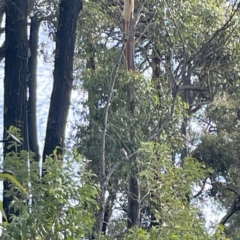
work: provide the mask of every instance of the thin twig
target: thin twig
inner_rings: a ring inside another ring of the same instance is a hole
[[[108,96],[106,105],[104,115],[103,129],[102,138],[102,173],[102,177],[105,177],[105,164],[106,166],[105,159],[105,152],[106,138],[108,119],[108,115],[110,107],[110,103],[112,98],[113,92],[114,87],[118,71],[122,59],[123,53],[123,47],[120,55],[118,61],[114,67],[111,74],[111,80],[108,92]]]

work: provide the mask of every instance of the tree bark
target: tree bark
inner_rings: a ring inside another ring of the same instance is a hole
[[[37,100],[37,59],[38,51],[37,53],[38,47],[38,36],[40,24],[40,22],[37,15],[34,15],[31,19],[30,32],[29,43],[30,57],[28,61],[28,88],[29,92],[28,105],[28,124],[29,140],[29,144],[30,150],[36,154],[35,156],[35,160],[38,161],[40,160],[39,148],[38,143],[37,122],[37,104],[36,106]]]
[[[5,10],[5,0],[0,0],[0,26],[1,26]],[[0,62],[4,59],[5,55],[5,41],[0,48]],[[1,38],[1,34],[4,32],[2,31],[0,31],[0,36]]]
[[[135,47],[133,22],[134,6],[134,0],[126,0],[124,1],[123,20],[123,36],[124,44],[125,44],[124,48],[125,66],[126,64],[127,71],[134,70],[135,70],[135,66],[134,57]]]
[[[3,18],[3,17],[5,10],[5,1],[7,0],[0,0],[0,25],[1,25]]]
[[[60,10],[56,40],[55,62],[54,71],[54,78],[53,89],[51,97],[50,108],[48,118],[45,142],[43,154],[43,162],[48,155],[52,154],[55,148],[58,147],[57,152],[58,156],[63,154],[65,134],[65,128],[67,120],[68,112],[70,104],[70,99],[72,87],[73,79],[73,64],[74,56],[75,34],[77,23],[79,13],[82,8],[82,0],[61,0],[60,6]]]
[[[135,48],[133,19],[134,9],[134,0],[124,0],[123,21],[123,38],[125,46],[124,47],[124,58],[127,71],[135,71],[135,63],[134,58]],[[128,218],[128,222],[127,227],[129,228],[140,225],[140,185],[134,170],[129,174],[128,197],[128,213],[127,211]],[[128,110],[132,116],[135,110],[135,104],[133,98],[133,89],[131,81],[128,85],[127,100]],[[130,133],[132,140],[134,137],[134,133]]]
[[[107,229],[108,224],[110,219],[112,215],[114,202],[116,198],[116,193],[115,193],[111,191],[109,191],[109,195],[106,201],[105,211],[104,214],[104,219],[102,227],[102,232],[105,236],[106,235]]]
[[[128,201],[128,213],[127,211],[128,218],[128,222],[127,227],[130,228],[135,226],[139,226],[140,222],[140,185],[136,175],[132,174],[129,178]]]
[[[24,138],[23,143],[18,150],[27,148],[27,124],[26,120],[27,92],[27,53],[28,49],[27,28],[27,15],[28,5],[27,1],[17,0],[6,0],[6,25],[5,32],[6,36],[5,65],[4,94],[4,138],[7,138],[7,131],[11,126],[15,126],[21,130],[21,136]],[[14,214],[14,209],[9,207],[12,198],[4,196],[3,207],[7,216],[8,220],[10,220],[10,214]],[[13,147],[9,149],[6,141],[4,148],[4,158],[6,154],[14,150]],[[4,180],[4,191],[9,189],[9,182]],[[4,163],[4,169],[7,166],[6,157]]]
[[[184,87],[185,86],[189,86],[191,81],[190,82],[190,77],[188,73],[189,72],[184,72],[182,75],[183,80],[183,84],[182,89],[184,89],[183,92],[182,90],[181,96],[183,101],[190,105],[191,101],[190,90],[189,91],[187,87],[185,90]],[[185,165],[184,164],[184,160],[187,156],[187,147],[186,143],[187,139],[187,127],[189,123],[188,119],[189,118],[185,117],[182,122],[181,129],[181,134],[184,136],[185,140],[183,149],[181,151],[181,158],[180,156],[181,162],[181,166]],[[187,76],[184,75],[187,73]]]
[[[160,93],[162,89],[161,88],[161,77],[161,66],[160,68],[161,60],[161,53],[159,49],[157,48],[157,44],[154,44],[154,47],[152,53],[152,66],[151,64],[152,70],[152,82],[155,87],[157,91],[157,95],[160,101],[161,98],[161,94]],[[157,208],[155,201],[154,201],[151,199],[155,196],[152,194],[150,194],[150,198],[148,208],[148,213],[150,216],[150,224],[148,227],[148,229],[150,229],[154,226],[158,226],[159,224],[159,220],[155,215],[153,210]]]

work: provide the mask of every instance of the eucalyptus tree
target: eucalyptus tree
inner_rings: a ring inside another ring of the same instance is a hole
[[[134,16],[135,55],[136,69],[126,75],[122,72],[124,68],[123,59],[119,68],[119,59],[116,54],[123,54],[121,47],[125,45],[122,39],[123,31],[121,11],[125,10],[121,1],[98,3],[94,1],[88,3],[85,15],[90,16],[94,15],[94,19],[89,22],[89,18],[81,19],[88,30],[81,29],[79,43],[79,53],[85,52],[87,61],[85,73],[82,78],[81,85],[88,93],[88,100],[84,104],[85,108],[83,112],[87,125],[81,126],[78,135],[80,139],[79,151],[92,161],[92,168],[97,175],[100,184],[109,194],[104,205],[110,202],[110,206],[106,208],[104,222],[108,223],[115,202],[121,195],[123,212],[127,210],[127,204],[126,195],[128,191],[125,180],[127,172],[120,171],[121,167],[125,169],[120,149],[124,148],[130,161],[129,171],[138,166],[133,160],[142,141],[161,142],[167,138],[172,150],[172,159],[176,162],[175,155],[181,153],[182,159],[182,166],[184,166],[184,159],[189,152],[187,148],[187,141],[193,141],[187,133],[191,118],[212,101],[227,74],[233,71],[235,58],[231,57],[237,48],[237,43],[230,44],[229,40],[237,31],[238,12],[236,4],[232,7],[226,7],[223,1],[186,2],[164,1],[160,2],[150,1],[136,1]],[[107,163],[101,166],[102,144],[104,133],[106,137],[104,162]],[[134,114],[127,113],[127,101],[134,101]],[[111,177],[107,184],[99,173],[104,166],[106,177]],[[127,97],[127,86],[131,83],[133,87],[133,96]],[[139,74],[147,71],[149,69],[148,80]],[[106,110],[109,112],[106,127]],[[87,43],[83,35],[87,33]],[[120,169],[115,170],[115,162]],[[107,231],[104,223],[103,233]],[[109,97],[112,93],[112,99],[109,103]],[[92,23],[96,27],[91,30]],[[96,8],[91,8],[93,3]],[[115,83],[112,88],[113,78]],[[130,135],[134,136],[132,141]],[[114,78],[117,73],[116,81]]]
[[[224,84],[219,92],[215,97],[213,102],[209,105],[204,114],[202,113],[197,120],[202,124],[205,129],[201,136],[201,142],[193,152],[193,156],[197,158],[208,166],[215,170],[204,183],[212,186],[207,190],[203,190],[201,196],[214,199],[214,200],[225,215],[219,220],[220,224],[225,225],[227,236],[237,239],[239,231],[238,222],[239,224],[239,177],[237,173],[239,168],[239,97],[239,84],[238,69],[236,69]],[[230,80],[235,77],[234,81]]]
[[[54,67],[54,80],[49,112],[45,142],[43,154],[43,160],[54,151],[55,148],[58,147],[59,154],[62,155],[63,154],[65,134],[65,129],[67,121],[68,112],[70,105],[70,100],[71,92],[73,84],[73,67],[74,53],[76,30],[77,22],[79,13],[82,8],[82,1],[77,0],[67,1],[61,0],[59,8],[60,8],[58,22],[58,26],[56,36],[55,64]]]
[[[37,81],[36,77],[37,61],[38,35],[39,26],[41,22],[54,18],[57,11],[55,1],[51,3],[47,1],[29,1],[19,2],[9,0],[5,2],[6,23],[5,30],[5,68],[4,91],[4,138],[8,139],[7,132],[12,125],[21,131],[20,137],[23,141],[17,152],[23,149],[28,151],[33,150],[36,155],[35,160],[39,160],[36,119],[36,86]],[[65,129],[67,116],[70,103],[70,95],[72,87],[73,77],[72,78],[75,35],[76,26],[79,12],[82,8],[82,1],[76,0],[68,1],[62,0],[60,3],[60,9],[57,24],[54,76],[54,83],[48,120],[45,144],[43,155],[43,160],[52,153],[57,146],[60,155],[63,152],[59,149],[64,149]],[[4,148],[5,161],[3,167],[14,171],[15,166],[8,163],[11,154],[16,149],[7,141]],[[12,198],[5,194],[4,197],[4,209],[8,218],[14,213],[14,209],[10,205]],[[30,37],[28,42],[27,25],[28,14],[30,14],[31,25],[30,28]],[[47,6],[50,8],[49,15],[44,14],[41,5]],[[8,182],[4,182],[4,190],[9,190]],[[27,100],[27,91],[30,97]],[[54,11],[54,15],[50,14]]]
[[[58,1],[52,1],[51,3],[48,1],[30,1],[28,10],[29,14],[30,22],[30,30],[28,44],[29,49],[28,51],[30,55],[28,61],[28,93],[29,97],[28,98],[28,120],[29,144],[29,149],[35,153],[35,160],[40,162],[40,156],[38,140],[37,112],[37,71],[38,63],[37,61],[38,57],[39,35],[39,31],[41,23],[45,22],[53,27],[56,32],[56,21],[57,17],[58,9],[57,5]]]
[[[4,138],[7,139],[7,131],[12,126],[18,127],[21,131],[24,141],[21,147],[23,149],[27,149],[27,90],[27,76],[28,46],[27,25],[28,1],[6,1],[5,11],[6,15],[6,21],[5,34],[6,38],[5,49],[5,59],[4,98]],[[12,199],[11,197],[5,197],[4,202],[4,209],[8,218],[14,213],[13,208],[8,209]],[[6,143],[3,150],[5,155],[13,150],[13,147],[10,148]],[[4,189],[9,191],[9,182],[4,180]]]
[[[83,108],[78,116],[81,120],[80,126],[73,126],[78,129],[76,147],[85,159],[89,160],[88,170],[92,171],[99,188],[99,196],[95,193],[89,196],[98,200],[98,207],[90,206],[95,216],[95,227],[92,220],[87,228],[79,228],[89,232],[73,236],[85,236],[89,234],[100,238],[102,233],[112,238],[119,237],[127,239],[149,238],[156,239],[189,239],[194,235],[198,239],[224,239],[221,228],[212,238],[205,230],[198,210],[191,205],[192,188],[215,174],[195,159],[186,158],[188,142],[196,140],[188,133],[190,119],[201,112],[215,100],[224,84],[226,77],[233,73],[232,82],[237,78],[234,62],[239,58],[237,37],[238,23],[238,13],[236,3],[232,6],[227,6],[221,1],[135,1],[135,7],[129,8],[133,1],[87,1],[76,26],[78,15],[82,7],[82,0],[61,0],[59,12],[54,3],[49,5],[54,18],[53,24],[56,29],[56,43],[54,73],[54,84],[51,99],[43,157],[48,167],[48,161],[46,157],[52,154],[54,159],[62,159],[64,146],[66,118],[70,102],[70,95],[73,82],[73,58],[75,52],[75,77],[80,79],[79,85],[89,98],[83,102]],[[44,15],[36,0],[29,4],[33,10],[30,16],[31,22],[29,45],[32,56],[27,58],[28,47],[27,40],[27,13],[21,18],[24,22],[19,28],[16,36],[24,37],[24,45],[18,50],[24,57],[16,60],[24,65],[20,67],[16,64],[16,76],[6,83],[8,84],[19,76],[24,85],[19,86],[23,99],[16,93],[14,103],[6,105],[12,110],[15,102],[25,109],[18,108],[14,114],[19,114],[5,127],[16,126],[22,130],[23,148],[32,142],[30,149],[37,153],[36,136],[31,140],[26,132],[30,132],[36,121],[35,114],[36,61],[37,35],[40,22],[49,19],[52,15]],[[36,228],[45,237],[60,239],[61,233],[70,236],[68,225],[75,229],[76,217],[66,210],[62,201],[71,209],[71,204],[65,202],[64,195],[68,200],[80,200],[79,191],[76,199],[69,189],[69,176],[56,181],[52,177],[59,174],[59,167],[55,173],[53,169],[46,167],[44,176],[46,187],[35,184],[32,190],[45,195],[47,207],[38,223],[44,222],[43,229]],[[10,78],[10,56],[8,52],[16,48],[16,42],[9,41],[8,20],[6,26],[6,80],[8,72]],[[37,215],[24,214],[19,216],[21,229],[26,219],[37,222]],[[26,111],[27,78],[29,78],[29,116]],[[11,160],[17,158],[13,153],[8,160],[10,164],[5,161],[5,168],[15,169]],[[64,230],[57,229],[53,217],[57,218],[57,227],[65,220]],[[14,82],[4,90],[10,94],[15,87]],[[16,6],[9,0],[6,4],[17,10]],[[44,208],[43,198],[38,196],[37,200]],[[18,124],[19,116],[25,119],[20,119],[27,127]],[[69,222],[69,216],[75,218],[73,226]],[[80,204],[79,213],[83,213],[84,204]],[[9,109],[5,107],[5,116],[9,117]],[[57,188],[50,189],[47,180]],[[35,213],[40,214],[40,210],[34,205]],[[205,162],[200,155],[195,154],[200,161]],[[48,195],[42,192],[40,188],[47,189]],[[77,36],[75,49],[75,32],[77,28]],[[62,193],[61,188],[65,189],[69,194]],[[17,30],[15,25],[9,31]],[[60,216],[56,206],[60,206]],[[117,207],[117,217],[113,213]],[[19,11],[16,20],[22,15]],[[61,196],[58,202],[55,196]],[[45,225],[48,230],[46,234]]]

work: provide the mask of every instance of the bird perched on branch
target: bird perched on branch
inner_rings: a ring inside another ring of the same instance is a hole
[[[126,160],[128,160],[128,155],[125,149],[123,148],[121,148],[120,151],[122,157]]]

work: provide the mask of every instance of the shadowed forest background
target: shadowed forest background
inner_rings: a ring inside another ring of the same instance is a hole
[[[3,218],[1,239],[69,239],[156,239],[203,240],[240,239],[240,174],[240,99],[240,10],[238,1],[202,0],[185,1],[159,0],[27,0],[0,0],[0,37],[4,40],[0,48],[0,62],[4,66],[3,101],[2,111],[4,133],[1,139],[3,146],[3,167],[0,177],[4,186],[4,192],[0,207]],[[42,73],[39,64],[53,65],[51,93],[49,109],[38,109],[37,102],[45,92],[38,94],[37,88],[40,84]],[[38,116],[40,111],[48,111],[44,142],[39,142],[39,133]],[[48,53],[40,40],[43,35],[56,48]],[[69,139],[66,139],[66,124],[71,119]],[[71,101],[72,89],[78,96]],[[73,113],[69,118],[68,113],[71,107]]]

